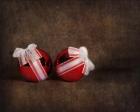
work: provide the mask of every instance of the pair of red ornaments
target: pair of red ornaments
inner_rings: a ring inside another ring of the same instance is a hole
[[[80,80],[83,76],[88,75],[90,71],[94,69],[95,67],[91,60],[88,57],[88,52],[86,47],[80,47],[79,49],[74,47],[69,47],[63,50],[57,55],[54,66],[55,66],[55,71],[58,77],[66,81],[76,81]],[[52,64],[51,58],[49,56],[44,50],[37,48],[37,45],[35,44],[30,44],[26,49],[18,48],[16,48],[13,54],[14,59],[15,58],[18,58],[19,62],[19,70],[22,75],[26,80],[31,81],[37,82],[38,81],[44,80],[49,78],[49,73],[51,72]]]

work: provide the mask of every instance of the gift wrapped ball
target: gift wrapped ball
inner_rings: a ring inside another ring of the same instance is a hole
[[[24,64],[26,65],[19,66],[19,71],[24,78],[28,81],[38,82],[38,81],[47,79],[51,70],[51,65],[52,67],[51,63],[52,63],[49,54],[48,56],[48,52],[47,54],[44,50],[40,49],[37,49],[40,53],[42,56],[40,59],[40,61],[42,65],[42,66],[46,72],[46,76],[42,79],[38,78],[35,74],[33,70],[29,64],[30,63]]]
[[[58,54],[55,61],[55,70],[58,77],[66,81],[70,81],[71,82],[80,80],[84,75],[88,75],[89,71],[93,70],[94,68],[94,66],[92,62],[88,59],[87,55],[88,51],[87,51],[86,47],[81,47],[78,49],[79,48],[69,47],[65,49],[58,53]],[[85,56],[82,56],[83,55]]]
[[[50,58],[48,54],[48,53],[41,49],[37,48],[36,49],[37,45],[33,43],[34,44],[29,44],[26,49],[20,48],[16,48],[14,51],[13,56],[14,58],[18,58],[19,62],[18,69],[19,67],[19,71],[22,75],[27,81],[32,81],[36,82],[47,79],[51,70],[52,63]]]

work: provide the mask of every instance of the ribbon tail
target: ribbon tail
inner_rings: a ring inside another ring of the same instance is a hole
[[[87,64],[85,71],[85,72],[86,77],[89,73],[91,71],[95,69],[95,66],[93,62],[89,59],[88,59],[86,63],[87,63],[86,66]]]
[[[26,53],[26,57],[27,61],[31,67],[36,76],[39,81],[42,80],[46,79],[47,78],[47,74],[42,65],[39,59],[41,58],[37,57],[39,58],[36,58],[37,53],[34,54],[33,51],[27,50]],[[35,50],[34,52],[36,52]]]
[[[46,77],[47,75],[45,71],[44,73],[44,69],[41,64],[40,60],[36,60],[38,61],[34,61],[31,66],[33,67],[33,70],[37,71],[35,73],[37,77],[39,77],[40,80],[44,80],[48,77]]]

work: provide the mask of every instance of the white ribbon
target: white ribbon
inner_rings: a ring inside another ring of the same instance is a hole
[[[35,44],[30,44],[26,49],[18,48],[15,49],[13,55],[14,58],[18,58],[19,60],[20,66],[22,66],[28,63],[32,69],[36,76],[38,80],[42,80],[46,79],[47,75],[47,74],[42,65],[39,59],[43,56],[40,54],[36,48],[38,46]]]
[[[88,75],[89,73],[89,72],[95,69],[95,65],[94,64],[88,57],[88,51],[86,47],[80,47],[79,50],[79,57],[84,60],[85,64],[85,73],[83,74]]]
[[[88,75],[90,71],[94,70],[95,69],[95,65],[93,63],[88,57],[88,51],[86,47],[81,47],[78,49],[79,48],[69,47],[68,49],[68,53],[70,57],[71,57],[73,58],[69,60],[59,65],[58,64],[58,68],[57,72],[61,75],[62,75],[82,65],[84,65],[82,72],[84,75]]]

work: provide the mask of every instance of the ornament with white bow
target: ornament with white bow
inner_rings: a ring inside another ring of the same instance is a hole
[[[94,70],[95,69],[95,65],[94,64],[88,57],[88,52],[87,48],[83,46],[83,47],[78,48],[80,49],[73,47],[68,47],[68,54],[70,58],[71,56],[71,59],[66,61],[67,62],[62,63],[59,65],[57,65],[57,73],[61,75],[60,76],[74,69],[75,69],[81,65],[84,65],[82,72],[84,75],[88,75],[90,71]]]
[[[43,67],[40,61],[40,60],[42,57],[42,56],[38,50],[36,49],[37,45],[33,43],[34,44],[29,44],[27,48],[26,49],[20,48],[16,48],[14,51],[13,56],[14,58],[18,58],[20,66],[25,66],[23,65],[29,64],[34,73],[39,81],[41,80],[45,80],[48,76],[47,77],[47,73]]]

